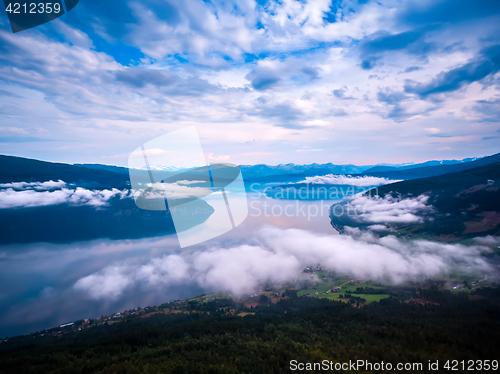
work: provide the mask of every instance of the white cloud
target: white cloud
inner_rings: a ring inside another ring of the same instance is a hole
[[[114,299],[121,295],[124,290],[131,284],[132,280],[127,275],[127,267],[116,267],[112,266],[104,269],[101,274],[95,274],[79,279],[74,286],[76,290],[83,290],[89,293],[93,297],[98,299],[103,298],[110,299]]]
[[[368,230],[375,232],[388,232],[392,231],[391,228],[388,227],[384,225],[380,224],[375,224],[367,227]]]
[[[236,295],[248,294],[256,289],[264,282],[279,284],[293,282],[301,277],[301,271],[307,266],[319,264],[324,268],[349,277],[382,280],[386,280],[397,283],[424,277],[432,277],[445,275],[458,267],[472,271],[490,272],[492,268],[480,254],[490,251],[485,247],[444,244],[421,240],[405,241],[392,236],[378,238],[369,232],[358,229],[349,229],[349,235],[322,235],[299,229],[284,229],[268,226],[258,230],[256,237],[259,244],[243,244],[227,248],[211,247],[204,251],[171,255],[151,260],[144,265],[130,264],[116,264],[76,281],[75,288],[85,291],[91,298],[98,299],[116,298],[128,288],[135,286],[157,288],[181,283],[186,284],[194,283],[209,291],[221,290]]]
[[[38,191],[42,191],[56,189],[60,189],[66,186],[66,182],[59,180],[56,182],[51,180],[44,182],[18,182],[6,183],[0,184],[0,188],[10,188],[16,190],[27,190],[32,189]]]
[[[186,180],[183,180],[175,182],[179,185],[188,185],[192,184],[205,183],[205,181],[194,180],[190,181]]]
[[[474,238],[474,242],[481,245],[498,246],[500,246],[500,236],[496,236],[488,235],[489,236],[482,237],[478,237]]]
[[[351,212],[348,216],[360,223],[407,223],[422,222],[424,219],[424,215],[433,211],[433,207],[427,204],[428,196],[423,194],[414,198],[409,197],[407,198],[394,197],[388,194],[383,198],[379,196],[356,196],[346,204],[342,212]]]
[[[497,39],[498,24],[493,17],[470,23],[441,22],[436,29],[401,24],[402,17],[411,5],[390,1],[370,2],[344,1],[338,6],[327,0],[268,2],[263,6],[249,0],[228,2],[189,0],[180,2],[126,3],[122,8],[130,20],[120,34],[115,33],[117,24],[102,13],[78,25],[60,21],[50,34],[39,28],[32,33],[14,36],[11,32],[0,31],[4,54],[0,55],[0,93],[5,91],[0,142],[4,153],[69,162],[97,162],[131,151],[144,141],[185,126],[198,125],[206,150],[245,164],[256,163],[251,154],[266,155],[258,162],[273,163],[351,162],[360,163],[423,161],[440,157],[447,151],[453,159],[497,153],[494,140],[480,140],[497,130],[495,122],[476,122],[495,109],[490,107],[498,93],[496,86],[476,83],[436,100],[426,100],[405,91],[405,81],[424,82],[469,61],[486,45]],[[370,71],[361,68],[360,47],[380,36],[388,36],[412,30],[425,35],[410,48],[393,50],[388,45],[378,44],[377,63]],[[333,95],[332,91],[345,86],[350,100]],[[43,154],[33,149],[34,140],[51,141],[50,146],[42,143]],[[111,41],[110,45],[94,39],[96,33]],[[456,142],[469,141],[470,147],[460,147]],[[30,123],[48,131],[40,134]],[[439,137],[456,134],[458,130],[462,137]],[[432,9],[434,5],[427,4],[420,9]],[[121,164],[127,161],[123,159],[110,159]],[[259,137],[258,144],[247,143]],[[470,105],[482,101],[481,107]],[[323,18],[331,11],[328,22]]]
[[[28,134],[28,133],[25,129],[17,127],[0,127],[0,132],[4,133],[21,134]]]
[[[188,184],[195,183],[199,183],[200,181],[193,181],[186,185],[186,183],[180,183],[185,181],[173,183],[158,183],[148,184],[148,187],[152,188],[151,190],[147,190],[144,197],[154,199],[160,197],[165,197],[169,199],[181,199],[185,198],[196,197],[200,198],[212,194],[212,188],[202,187],[192,187]],[[207,183],[202,181],[200,183]],[[135,194],[138,192],[136,190]]]
[[[358,176],[354,177],[350,176],[338,175],[329,174],[329,175],[320,176],[308,177],[303,182],[307,183],[320,184],[345,185],[350,185],[354,186],[365,187],[377,186],[398,182],[402,180],[393,180],[385,178],[374,177],[368,176]]]
[[[75,189],[61,188],[67,184],[62,181],[56,182],[50,181],[48,182],[26,182],[12,183],[1,185],[0,187],[10,187],[0,191],[0,209],[30,207],[54,205],[65,203],[76,205],[105,206],[110,198],[117,196],[121,198],[129,197],[130,193],[126,190],[121,191],[114,188],[110,190],[90,190],[79,187]]]

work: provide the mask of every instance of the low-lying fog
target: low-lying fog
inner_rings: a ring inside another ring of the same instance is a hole
[[[282,284],[297,279],[306,266],[317,265],[348,277],[377,279],[395,282],[445,275],[458,266],[472,272],[484,274],[492,271],[492,266],[479,254],[490,252],[489,246],[498,244],[500,239],[491,237],[477,241],[477,245],[469,246],[443,244],[422,240],[408,241],[390,236],[378,237],[373,233],[384,228],[379,224],[366,231],[347,229],[345,234],[339,235],[329,223],[328,208],[334,202],[274,200],[263,197],[259,199],[249,198],[249,216],[240,226],[224,235],[201,244],[181,249],[175,235],[137,240],[100,240],[61,245],[41,243],[0,247],[0,337],[28,333],[82,318],[95,317],[140,306],[155,305],[171,300],[188,298],[209,291],[227,291],[235,295],[243,295],[259,288],[262,283]],[[419,204],[405,204],[403,214],[418,214]],[[394,208],[388,201],[383,202],[394,216]]]

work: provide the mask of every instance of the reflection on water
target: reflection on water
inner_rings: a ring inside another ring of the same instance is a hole
[[[329,224],[328,208],[333,202],[313,201],[275,200],[256,195],[248,195],[248,216],[244,222],[233,230],[209,241],[183,249],[180,248],[176,235],[134,240],[96,240],[63,245],[42,243],[6,246],[0,247],[0,337],[26,333],[58,325],[62,323],[83,318],[95,317],[139,306],[156,305],[172,300],[188,298],[207,291],[192,282],[154,288],[140,288],[124,293],[119,292],[113,293],[113,288],[120,292],[131,281],[123,277],[119,271],[110,275],[111,283],[99,285],[106,289],[107,299],[93,300],[82,292],[74,288],[74,284],[80,279],[105,268],[112,272],[113,266],[120,267],[144,264],[168,254],[202,251],[217,246],[224,247],[255,242],[255,232],[267,224],[282,228],[297,228],[335,235],[336,231]],[[233,195],[230,199],[238,199],[238,195]]]

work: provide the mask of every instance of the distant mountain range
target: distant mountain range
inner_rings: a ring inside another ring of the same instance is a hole
[[[267,181],[271,182],[291,178],[297,181],[306,176],[313,176],[331,174],[358,175],[365,175],[383,177],[390,179],[412,179],[440,175],[451,172],[463,170],[500,161],[500,153],[492,156],[480,158],[467,158],[463,160],[452,160],[430,161],[419,164],[404,164],[388,166],[387,164],[358,166],[353,164],[339,165],[331,163],[320,164],[316,163],[300,165],[290,163],[273,166],[264,164],[239,166],[245,179],[252,181]],[[68,183],[83,184],[97,184],[105,187],[126,188],[129,184],[129,170],[125,167],[97,164],[77,164],[73,165],[61,163],[47,162],[19,157],[0,155],[0,183],[57,180],[61,179]],[[156,167],[155,170],[162,170],[167,177],[170,172],[175,173],[181,170],[166,166],[164,167]]]
[[[434,160],[416,164],[413,163],[397,165],[378,165],[368,169],[363,172],[365,173],[383,172],[392,171],[397,171],[417,168],[430,166],[451,165],[465,163],[477,160],[483,157],[477,157],[475,158],[466,158],[462,160]]]
[[[284,184],[301,182],[308,176],[332,174],[349,174],[357,176],[372,176],[390,179],[401,179],[406,181],[378,187],[379,195],[384,196],[390,193],[414,197],[424,193],[429,196],[428,202],[437,209],[432,221],[415,225],[398,226],[398,230],[403,230],[409,235],[433,235],[449,241],[489,234],[500,235],[500,200],[499,196],[500,182],[500,153],[487,157],[457,161],[431,161],[438,164],[429,166],[429,162],[418,165],[407,165],[388,170],[352,165],[318,164],[301,165],[289,164],[273,166],[265,165],[240,165],[247,184],[255,182]],[[159,235],[175,231],[168,211],[153,212],[139,209],[130,198],[121,199],[117,196],[110,199],[108,205],[99,208],[67,204],[9,209],[0,209],[0,220],[4,223],[0,229],[0,243],[14,243],[36,241],[66,241],[91,239],[100,237],[121,238],[125,232],[127,238]],[[47,162],[17,157],[0,155],[0,185],[15,182],[41,182],[62,180],[71,188],[81,187],[91,190],[117,189],[130,190],[129,169],[121,167],[95,164],[73,165]],[[177,175],[171,180],[200,180],[200,173],[193,169]],[[205,211],[205,219],[214,211],[208,204],[201,209]],[[146,183],[150,180],[147,171],[139,171]],[[165,178],[176,173],[164,170]],[[353,224],[347,221],[335,223],[340,225]],[[114,226],[108,222],[116,222]]]
[[[294,175],[299,174],[306,176],[333,174],[358,174],[362,173],[366,174],[382,172],[397,171],[419,168],[430,166],[453,165],[466,163],[480,159],[480,157],[475,158],[466,158],[462,160],[434,160],[416,164],[414,163],[392,164],[362,165],[346,164],[340,165],[331,163],[317,164],[319,163],[305,164],[296,164],[292,163],[275,165],[260,164],[254,165],[239,165],[245,179],[259,178],[276,175]],[[105,170],[120,173],[128,173],[128,168],[97,164],[76,164],[74,165],[94,169]],[[155,170],[172,171],[176,172],[180,170],[174,167],[159,165],[151,168]]]
[[[442,164],[430,166],[419,166],[427,163],[408,167],[396,168],[384,171],[377,171],[382,167],[377,167],[366,170],[361,175],[380,177],[391,179],[406,180],[436,176],[442,175],[455,172],[462,171],[494,163],[500,162],[500,153],[497,154],[477,159],[471,159],[472,161],[452,163],[453,164]]]

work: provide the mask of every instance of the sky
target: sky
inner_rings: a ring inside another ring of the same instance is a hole
[[[98,163],[126,166],[129,153],[151,139],[191,125],[196,125],[207,161],[241,164],[319,163],[354,164],[399,163],[484,156],[500,152],[500,3],[496,0],[394,1],[298,1],[292,0],[178,1],[82,0],[71,12],[45,25],[13,34],[5,11],[0,11],[0,153],[51,161],[74,163]]]

